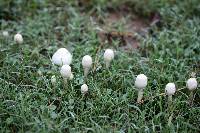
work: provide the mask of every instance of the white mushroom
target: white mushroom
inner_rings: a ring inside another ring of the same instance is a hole
[[[54,74],[51,78],[51,82],[54,87],[56,84],[56,76]]]
[[[196,78],[191,78],[187,80],[186,85],[189,90],[192,91],[196,89],[198,84]]]
[[[68,65],[63,65],[61,68],[60,72],[63,78],[65,78],[69,79],[72,73],[71,72],[71,67]]]
[[[198,85],[196,78],[191,78],[187,80],[186,85],[190,92],[189,103],[191,106],[193,104],[194,92],[195,88],[196,89]]]
[[[42,76],[43,74],[41,70],[38,70],[37,72],[39,76]]]
[[[86,78],[88,74],[90,69],[92,66],[92,57],[88,55],[85,55],[82,60],[82,65],[84,69],[84,75]]]
[[[84,83],[81,87],[81,92],[82,94],[86,94],[88,91],[88,86],[85,84]]]
[[[8,37],[9,35],[8,31],[3,31],[2,34],[4,37]]]
[[[109,68],[111,62],[114,58],[114,51],[111,49],[106,49],[104,53],[104,60],[106,64],[106,68]]]
[[[175,84],[173,83],[168,83],[165,88],[165,93],[169,96],[175,95],[174,94],[176,90]]]
[[[147,82],[148,80],[147,76],[143,74],[139,74],[136,78],[135,83],[135,87],[138,88],[138,95],[137,102],[140,103],[143,97],[143,91],[146,86],[147,86]]]
[[[69,80],[73,80],[74,76],[72,73],[69,78]]]
[[[63,65],[60,70],[61,76],[63,77],[65,85],[66,83],[67,85],[67,80],[70,79],[71,75],[72,75],[71,71],[71,67],[68,65]]]
[[[165,92],[168,96],[168,113],[172,113],[171,114],[168,119],[168,123],[169,127],[171,124],[173,113],[171,112],[173,112],[172,108],[173,110],[172,101],[172,95],[174,95],[176,91],[176,87],[174,83],[168,83],[165,88]]]
[[[72,56],[70,52],[66,49],[65,48],[61,48],[59,49],[53,54],[52,59],[52,63],[60,66],[65,65],[70,65],[72,61]]]
[[[176,91],[176,87],[174,83],[168,83],[165,88],[165,92],[168,96],[168,105],[169,111],[171,111],[172,99],[172,95],[174,95]]]
[[[14,37],[14,41],[19,44],[23,43],[23,38],[21,34],[19,33],[17,33]]]

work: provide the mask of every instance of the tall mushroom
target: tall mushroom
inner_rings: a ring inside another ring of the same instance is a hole
[[[63,65],[60,70],[61,76],[63,77],[65,85],[67,85],[67,82],[70,78],[72,74],[71,71],[71,67],[68,65]]]
[[[88,74],[90,69],[92,66],[92,60],[91,56],[87,55],[85,55],[82,60],[82,65],[84,69],[84,75],[86,78]]]
[[[174,83],[168,83],[165,88],[165,92],[168,96],[168,102],[169,106],[171,106],[172,100],[172,95],[174,95],[176,91],[176,88]]]
[[[173,116],[173,111],[172,106],[173,108],[172,103],[172,95],[174,95],[176,91],[176,87],[174,83],[168,83],[165,88],[165,92],[168,96],[168,113],[171,114],[168,119],[168,126],[170,126],[172,122],[171,123]]]
[[[191,78],[187,80],[186,85],[190,92],[190,94],[189,103],[192,104],[193,102],[194,94],[194,90],[197,88],[198,84],[196,78]]]
[[[135,83],[135,87],[138,88],[138,94],[137,103],[140,103],[143,97],[143,91],[144,89],[147,85],[147,80],[148,80],[146,75],[142,74],[139,74],[136,78]]]
[[[106,68],[109,68],[111,62],[114,58],[114,51],[111,49],[106,49],[104,53],[104,59],[106,66]]]

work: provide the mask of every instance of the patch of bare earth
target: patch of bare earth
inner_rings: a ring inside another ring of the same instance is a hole
[[[161,20],[158,14],[154,14],[151,18],[146,18],[138,16],[138,15],[131,11],[126,9],[126,7],[123,7],[116,10],[110,9],[109,9],[105,16],[101,17],[101,18],[94,16],[93,17],[93,21],[97,24],[97,28],[99,38],[102,43],[107,43],[111,44],[113,40],[114,41],[119,41],[119,47],[122,49],[127,51],[139,48],[140,44],[140,40],[141,36],[142,38],[146,36],[149,32],[150,27],[154,25]]]

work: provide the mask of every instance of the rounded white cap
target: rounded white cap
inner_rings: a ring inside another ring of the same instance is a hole
[[[9,35],[8,31],[3,31],[2,34],[4,37],[8,37]]]
[[[104,53],[104,60],[106,61],[110,61],[114,59],[114,51],[111,49],[106,49]]]
[[[14,41],[19,44],[23,43],[23,38],[21,34],[19,33],[17,33],[14,37]]]
[[[168,96],[173,95],[174,95],[174,94],[176,90],[175,84],[173,83],[168,83],[165,88],[165,92]]]
[[[88,68],[92,66],[92,57],[88,55],[85,55],[82,60],[82,65],[84,68]]]
[[[51,82],[52,84],[56,84],[56,78],[54,74],[51,78]]]
[[[71,74],[72,74],[71,71],[71,67],[68,65],[63,65],[61,68],[60,72],[63,78],[70,78]]]
[[[73,80],[74,76],[72,73],[69,78],[71,80]]]
[[[135,87],[139,89],[144,89],[147,85],[147,80],[148,80],[146,75],[142,74],[139,74],[136,78],[135,83]]]
[[[198,84],[196,78],[191,78],[187,80],[186,84],[187,88],[191,91],[196,89]]]
[[[60,66],[65,65],[70,65],[72,61],[72,56],[70,52],[66,49],[65,48],[61,48],[59,49],[53,54],[52,59],[52,63]]]
[[[81,93],[84,94],[88,92],[88,86],[85,84],[84,83],[81,87]]]

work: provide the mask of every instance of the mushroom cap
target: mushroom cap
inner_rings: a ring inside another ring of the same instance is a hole
[[[74,76],[72,73],[69,78],[71,80],[73,80]]]
[[[51,83],[54,84],[56,83],[56,78],[54,74],[51,78]]]
[[[68,65],[63,65],[60,70],[60,72],[63,78],[70,78],[71,74],[72,74],[71,71],[71,67]]]
[[[111,49],[106,49],[104,53],[104,60],[106,61],[110,61],[114,59],[114,51]]]
[[[92,66],[92,57],[88,55],[85,55],[82,60],[82,65],[85,69],[85,66],[87,68]]]
[[[175,84],[173,83],[168,83],[165,88],[165,92],[168,96],[173,95],[174,95],[174,94],[176,90]]]
[[[9,35],[8,31],[3,31],[2,34],[4,37],[8,37]]]
[[[191,78],[187,80],[186,84],[187,88],[191,91],[196,89],[198,84],[196,78]]]
[[[72,56],[70,52],[66,49],[65,48],[61,48],[59,49],[53,54],[52,59],[52,63],[60,66],[65,65],[70,65],[72,61]]]
[[[143,74],[139,74],[136,78],[135,83],[135,87],[137,87],[139,89],[143,89],[147,86],[147,82],[148,80],[147,76]]]
[[[23,38],[21,34],[19,33],[17,33],[14,37],[14,41],[18,43],[19,44],[23,43]]]
[[[81,93],[84,94],[88,92],[88,86],[85,84],[84,83],[81,87]]]

